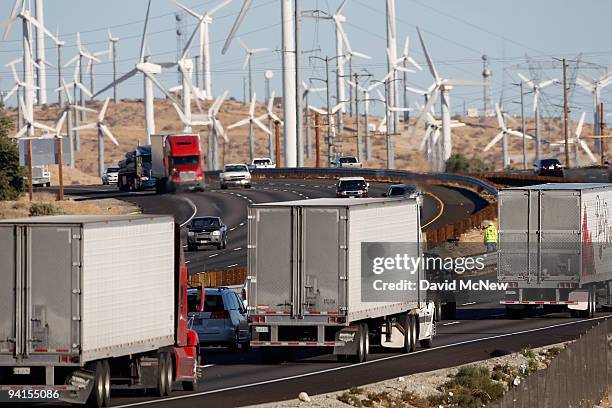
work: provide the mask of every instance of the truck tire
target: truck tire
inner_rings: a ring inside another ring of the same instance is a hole
[[[111,376],[110,365],[107,359],[102,361],[103,369],[103,379],[104,389],[103,402],[103,406],[106,407],[110,406],[111,394]]]
[[[174,367],[172,357],[170,353],[164,353],[166,361],[166,368],[165,372],[166,378],[166,386],[165,395],[167,396],[171,394],[173,389],[174,377]]]
[[[245,185],[246,190],[247,189],[250,189],[251,188],[251,184],[249,184]]]
[[[94,383],[90,394],[86,403],[87,407],[94,408],[100,408],[104,406],[104,397],[105,393],[104,386],[104,368],[102,362],[98,361],[89,365],[88,369],[94,372]]]
[[[410,353],[414,351],[416,347],[416,329],[415,320],[413,316],[405,313],[402,318],[402,326],[404,333],[404,340],[403,353]]]
[[[366,323],[359,323],[358,325],[359,345],[358,343],[357,353],[349,358],[351,362],[356,363],[361,363],[366,361],[369,353],[369,332],[368,327]]]
[[[222,190],[226,190],[228,187],[227,185],[223,184],[221,184],[220,187]]]
[[[167,390],[167,366],[166,362],[165,353],[159,353],[158,356],[157,383],[156,381],[155,395],[158,397],[164,397]]]
[[[436,322],[437,322],[441,321],[443,317],[442,318],[443,312],[443,308],[440,300],[438,299],[437,298],[434,304],[435,305],[434,320]]]
[[[595,296],[595,287],[593,286],[589,288],[589,295],[588,306],[586,310],[582,311],[580,311],[580,317],[590,319],[595,317],[596,301]]]

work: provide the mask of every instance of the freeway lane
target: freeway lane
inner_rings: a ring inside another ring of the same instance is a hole
[[[570,319],[557,314],[545,317],[526,319],[522,321],[492,320],[465,320],[442,323],[433,349],[419,349],[413,354],[388,353],[387,349],[371,355],[369,362],[358,364],[337,363],[333,356],[311,353],[294,362],[289,362],[278,365],[260,365],[257,351],[233,355],[225,352],[208,349],[204,351],[206,364],[214,364],[204,369],[204,377],[200,382],[200,390],[196,393],[175,392],[174,396],[163,400],[156,400],[127,396],[119,391],[113,395],[113,406],[122,407],[149,405],[172,408],[192,406],[239,406],[294,398],[303,390],[311,395],[339,390],[396,377],[472,362],[488,358],[490,352],[496,349],[518,351],[524,347],[538,347],[572,339],[592,325],[594,321]],[[598,321],[605,317],[601,314]]]
[[[197,209],[197,215],[213,215],[222,216],[229,229],[228,240],[228,248],[220,251],[213,247],[201,247],[198,252],[186,252],[186,260],[191,273],[246,266],[246,209],[248,204],[335,196],[335,180],[259,180],[253,183],[253,189],[238,189],[222,190],[213,188],[203,193],[195,192],[159,196],[149,192],[125,193],[119,192],[112,186],[71,186],[66,188],[66,194],[90,198],[112,197],[132,202],[142,208],[144,213],[159,214],[172,213],[178,222],[183,223],[193,215],[192,202]],[[436,228],[442,225],[459,220],[485,206],[486,202],[476,194],[470,191],[453,187],[435,186],[428,186],[424,200],[422,224],[430,228]],[[372,197],[380,196],[386,189],[388,183],[371,183],[370,192]]]

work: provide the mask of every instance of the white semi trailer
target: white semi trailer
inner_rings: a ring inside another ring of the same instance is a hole
[[[594,317],[596,305],[611,306],[612,299],[612,184],[594,183],[550,183],[546,184],[500,190],[498,197],[499,207],[498,281],[509,285],[501,303],[505,305],[508,317],[515,318],[524,316],[529,309],[540,307],[550,310],[568,308],[573,316]]]
[[[360,199],[323,198],[317,199],[250,205],[248,211],[248,271],[247,275],[249,315],[253,347],[260,347],[264,358],[274,359],[292,348],[311,347],[330,347],[339,360],[365,361],[371,344],[396,346],[405,352],[412,352],[420,341],[422,347],[430,347],[435,334],[434,303],[428,300],[426,290],[418,289],[418,281],[424,277],[422,267],[415,274],[406,274],[405,279],[416,284],[417,289],[403,292],[402,298],[391,301],[364,299],[364,285],[368,285],[368,277],[363,276],[362,265],[364,258],[362,243],[379,244],[376,250],[384,253],[385,243],[398,244],[406,249],[408,256],[417,258],[422,255],[420,246],[421,238],[418,202],[414,199],[391,199],[369,198]]]

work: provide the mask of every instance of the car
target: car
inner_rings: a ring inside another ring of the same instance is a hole
[[[102,175],[102,183],[105,185],[113,184],[117,184],[119,171],[119,167],[109,167],[104,170],[104,171]]]
[[[340,168],[362,168],[362,163],[357,160],[358,159],[353,156],[343,156],[337,158],[331,162],[331,167]]]
[[[251,165],[249,166],[251,169],[260,168],[276,168],[276,164],[269,158],[254,158],[252,161]]]
[[[336,197],[359,197],[361,198],[368,197],[369,183],[367,183],[363,177],[344,177],[339,179],[336,188]]]
[[[563,177],[564,173],[563,168],[559,160],[554,158],[548,158],[546,159],[542,159],[535,163],[534,162],[533,168],[535,173],[540,176],[552,176]]]
[[[224,167],[223,172],[221,172],[219,176],[220,184],[221,189],[227,189],[230,185],[237,186],[242,186],[246,188],[251,188],[251,175],[247,165],[245,164],[226,164]]]
[[[202,217],[195,217],[190,223],[188,227],[188,250],[191,251],[197,250],[200,245],[215,245],[219,249],[225,249],[227,245],[227,227],[223,222],[220,217],[212,216],[206,216]]]
[[[423,203],[423,195],[418,186],[410,184],[395,184],[388,187],[387,191],[382,194],[383,197],[405,197],[412,198],[416,199],[420,207]]]
[[[250,334],[247,317],[247,310],[239,294],[227,287],[218,287],[216,288],[205,288],[204,293],[204,310],[201,312],[191,312],[189,317],[193,319],[192,326],[193,330],[197,332],[201,346],[224,346],[236,351],[242,347],[243,350],[249,347],[250,339]],[[197,291],[197,288],[189,291]]]

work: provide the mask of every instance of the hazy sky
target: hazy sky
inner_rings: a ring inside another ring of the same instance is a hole
[[[512,84],[518,71],[530,76],[525,54],[533,58],[532,67],[541,78],[561,77],[560,63],[554,70],[552,56],[574,59],[582,52],[581,74],[600,76],[606,72],[606,66],[612,67],[611,27],[612,2],[599,0],[570,1],[566,0],[504,1],[397,0],[398,51],[401,52],[406,34],[411,36],[411,53],[425,68],[425,63],[415,28],[420,26],[439,72],[444,77],[459,79],[479,79],[482,71],[481,54],[488,54],[493,72],[492,100],[497,103],[503,86],[505,109],[518,113],[519,107],[511,102],[518,99],[518,91]],[[146,0],[45,0],[45,25],[54,32],[58,29],[65,43],[64,62],[75,53],[75,32],[80,31],[83,42],[90,51],[100,51],[108,46],[106,30],[109,26],[114,35],[121,37],[118,47],[119,71],[123,73],[131,69],[137,58],[146,7]],[[280,0],[255,0],[238,34],[251,47],[268,47],[271,51],[254,56],[254,85],[260,101],[264,93],[264,71],[269,68],[275,72],[272,87],[280,94],[280,54],[276,51],[281,47]],[[345,28],[354,50],[371,55],[373,60],[354,59],[355,70],[366,69],[379,78],[386,72],[384,0],[349,0],[343,13],[347,19]],[[211,29],[213,85],[216,94],[228,88],[231,96],[241,99],[243,95],[243,51],[238,42],[234,42],[227,55],[220,55],[221,47],[243,0],[236,0],[216,14]],[[149,44],[152,60],[158,62],[175,60],[177,52],[175,5],[167,0],[153,0],[152,5]],[[303,50],[320,49],[309,55],[334,56],[334,32],[331,22],[304,19]],[[0,89],[8,90],[14,82],[4,64],[21,55],[20,24],[15,24],[7,41],[0,41]],[[464,106],[482,108],[482,87],[455,88],[450,95],[453,112],[461,113]],[[581,89],[576,88],[571,101],[576,117],[583,108],[591,115],[592,97]],[[561,103],[561,86],[546,89],[544,114],[557,115],[560,109],[552,105]],[[136,76],[120,86],[120,97],[142,97],[142,77]],[[302,0],[303,9],[335,10],[340,0]],[[105,60],[97,66],[97,88],[111,81],[111,64]],[[409,76],[413,85],[426,88],[433,80],[426,70]],[[310,65],[305,55],[304,77],[322,77],[324,73],[319,62]],[[183,0],[185,4],[201,12],[218,4],[221,0],[207,1]],[[168,88],[177,84],[177,73],[165,70],[159,77]],[[0,0],[0,19],[4,20],[9,15],[13,0]],[[195,19],[183,13],[185,38],[192,33]],[[47,59],[55,65],[56,60],[55,47],[47,40]],[[57,72],[50,67],[48,74],[49,88],[56,88]],[[612,102],[612,85],[603,94],[604,103]],[[314,103],[324,104],[320,96]],[[585,62],[602,65],[600,69]]]

